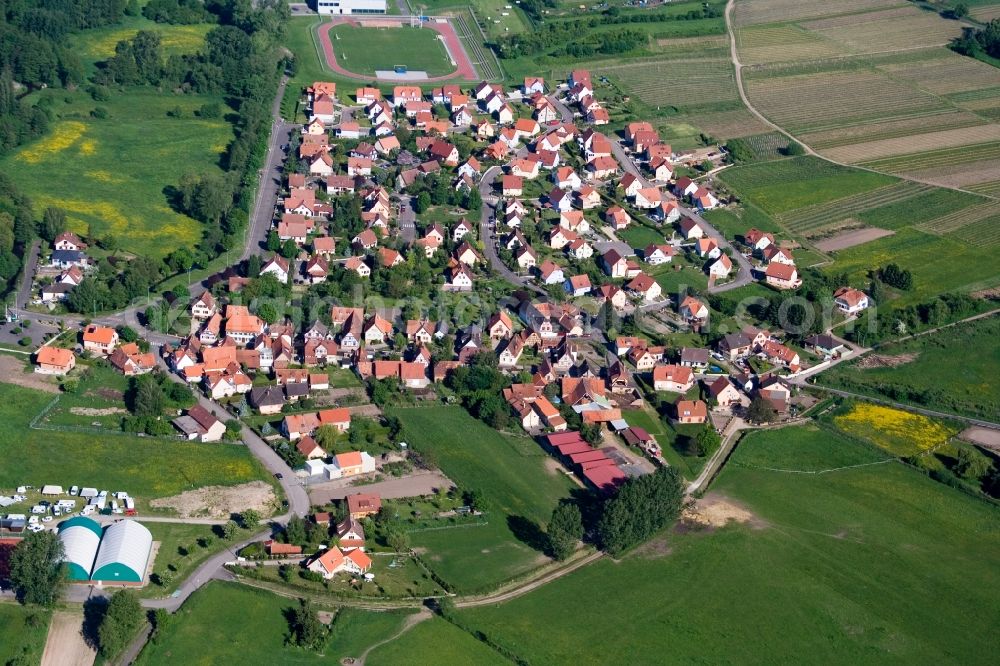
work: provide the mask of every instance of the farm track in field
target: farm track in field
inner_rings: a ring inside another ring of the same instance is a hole
[[[765,116],[750,100],[743,78],[744,64],[741,62],[737,46],[737,37],[733,14],[735,5],[734,0],[728,0],[725,10],[726,29],[730,39],[730,59],[735,69],[735,79],[739,99],[747,109],[764,124],[801,145],[806,154],[818,157],[830,163],[876,173],[884,173],[871,168],[838,161],[821,155],[810,145],[801,141],[798,136],[785,127]],[[962,192],[984,196],[983,192],[974,192],[958,187],[951,187],[907,176],[900,176],[906,180],[931,185]],[[742,26],[748,25],[752,21],[744,21],[738,24]],[[792,20],[793,17],[783,16],[780,20]],[[944,99],[937,100],[943,105]],[[995,199],[1000,197],[991,197]]]

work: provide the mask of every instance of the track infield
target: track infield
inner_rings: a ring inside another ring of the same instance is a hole
[[[422,24],[423,28],[435,31],[440,37],[448,56],[457,68],[449,74],[424,78],[416,82],[401,75],[398,79],[377,77],[372,73],[351,72],[338,62],[331,39],[330,33],[333,28],[347,24],[359,27],[402,28],[407,27],[407,23],[401,20],[388,18],[370,19],[359,19],[355,17],[343,17],[321,24],[317,29],[317,35],[327,66],[339,75],[358,80],[370,80],[424,83],[446,81],[460,78],[469,81],[474,81],[478,79],[476,71],[450,20],[432,18]]]

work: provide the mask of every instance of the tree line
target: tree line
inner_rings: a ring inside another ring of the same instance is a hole
[[[623,50],[609,50],[593,51],[600,53],[621,53],[636,48],[645,42],[645,33],[634,30],[611,31],[584,41],[578,41],[581,35],[587,35],[592,29],[605,25],[621,25],[645,23],[658,23],[722,17],[721,6],[705,5],[683,14],[649,11],[622,13],[614,6],[601,15],[587,18],[562,21],[542,22],[543,5],[555,6],[540,0],[532,0],[532,2],[522,2],[519,6],[536,24],[533,30],[502,37],[494,45],[500,58],[509,59],[545,53],[552,55],[572,54],[568,48],[556,49],[565,44],[578,44],[577,49],[584,44],[597,44],[606,49],[623,48],[631,43],[631,48]],[[642,41],[636,40],[636,35],[642,36]],[[629,38],[621,38],[628,33]]]

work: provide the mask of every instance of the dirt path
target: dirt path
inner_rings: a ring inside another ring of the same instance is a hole
[[[96,656],[96,651],[87,644],[82,636],[83,616],[82,612],[57,611],[53,614],[41,662],[41,666],[90,666],[94,663]]]
[[[24,372],[25,360],[8,354],[0,354],[0,382],[52,393],[59,393],[59,387],[50,376]]]
[[[434,615],[427,609],[422,609],[421,611],[407,617],[402,627],[394,634],[370,646],[356,659],[351,662],[354,666],[363,666],[370,652],[398,638],[418,624],[429,619]]]
[[[519,597],[592,563],[603,557],[604,553],[599,550],[566,566],[508,590],[469,600],[456,602],[456,607],[463,608],[491,605],[504,602]]]

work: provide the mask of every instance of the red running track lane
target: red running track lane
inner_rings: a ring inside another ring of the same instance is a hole
[[[442,23],[432,21],[423,23],[425,29],[433,30],[443,37],[450,55],[458,63],[458,69],[447,75],[418,80],[396,80],[400,84],[419,85],[423,83],[446,81],[461,77],[469,82],[478,80],[475,69],[450,21]],[[406,25],[402,21],[387,19],[367,21],[344,17],[335,19],[320,26],[317,33],[328,65],[331,69],[340,75],[359,80],[371,80],[374,76],[358,74],[347,70],[338,63],[332,45],[329,33],[334,26],[345,24],[353,24],[363,27],[373,27],[379,25],[390,27]]]

